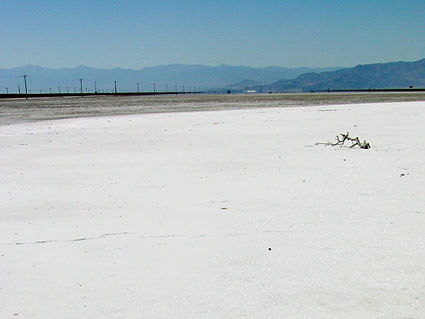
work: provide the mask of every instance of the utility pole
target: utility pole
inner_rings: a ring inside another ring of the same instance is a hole
[[[83,84],[82,86],[83,79],[81,78],[79,79],[80,83],[80,91],[82,97],[83,95]]]
[[[96,95],[97,91],[97,84],[95,80],[94,85],[95,90],[94,92]]]
[[[115,79],[114,84],[114,91],[116,95],[117,93],[117,82]]]
[[[157,84],[153,83],[153,91],[155,94],[156,90],[156,85]]]
[[[25,89],[26,95],[26,99],[28,99],[28,94],[27,83],[26,78],[27,80],[28,75],[24,75],[26,74],[22,75],[23,78],[24,76]]]
[[[18,86],[18,93],[21,94],[21,91],[19,83]]]
[[[8,87],[6,87],[5,90],[6,90],[6,94],[8,94]]]
[[[139,82],[137,82],[137,92],[139,95]]]

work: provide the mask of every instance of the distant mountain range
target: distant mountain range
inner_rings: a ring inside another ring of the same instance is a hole
[[[293,68],[275,67],[255,68],[251,67],[223,65],[215,66],[174,64],[154,67],[146,67],[140,70],[134,70],[118,68],[112,69],[100,69],[83,66],[73,68],[53,69],[31,65],[9,69],[0,69],[0,92],[4,93],[6,89],[10,92],[17,92],[19,85],[22,91],[24,85],[23,74],[28,74],[28,86],[33,93],[44,92],[68,92],[80,91],[80,78],[83,79],[83,90],[94,91],[96,81],[97,92],[114,90],[114,81],[117,81],[117,91],[136,91],[138,81],[140,91],[153,91],[155,82],[155,90],[159,91],[170,90],[186,90],[223,88],[232,87],[232,83],[239,83],[248,79],[247,85],[259,85],[270,84],[281,79],[292,79],[306,72],[318,72],[334,70],[339,68]],[[241,89],[244,85],[235,85]]]
[[[34,93],[45,92],[80,92],[80,83],[79,79],[83,79],[83,91],[94,92],[95,84],[98,92],[114,90],[115,80],[118,92],[136,91],[138,82],[140,91],[171,91],[176,90],[180,91],[222,89],[238,92],[249,90],[254,90],[258,92],[305,92],[323,90],[365,89],[425,87],[425,59],[414,62],[397,62],[361,65],[351,68],[295,68],[273,67],[259,68],[223,65],[216,66],[194,65],[184,65],[178,64],[144,68],[140,70],[134,70],[117,68],[108,70],[81,66],[73,68],[53,69],[31,65],[10,69],[0,69],[0,92],[18,92],[18,86],[23,90],[23,74],[28,74],[28,87]]]
[[[414,62],[396,62],[375,64],[361,65],[351,68],[345,68],[330,72],[324,72],[316,73],[312,72],[303,74],[291,80],[283,79],[268,85],[256,85],[244,87],[246,89],[251,89],[264,92],[271,91],[275,92],[296,91],[304,91],[304,92],[321,90],[368,89],[395,88],[407,88],[411,87],[418,88],[425,88],[425,59]]]

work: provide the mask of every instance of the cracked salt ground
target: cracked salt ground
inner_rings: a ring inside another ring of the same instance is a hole
[[[109,233],[103,234],[97,237],[85,237],[77,238],[66,240],[57,240],[53,239],[47,240],[41,240],[30,242],[22,242],[8,243],[8,245],[32,245],[37,244],[58,243],[77,242],[81,241],[94,240],[100,239],[111,236],[115,236],[130,235],[130,233],[126,232],[122,232],[120,233]]]
[[[183,234],[177,235],[178,234],[150,235],[139,235],[134,233],[124,232],[117,233],[108,233],[104,234],[94,237],[82,237],[70,239],[51,239],[41,240],[26,242],[18,242],[0,243],[0,245],[34,245],[43,244],[64,243],[68,243],[88,241],[97,240],[103,239],[107,237],[124,236],[131,236],[135,239],[154,239],[159,238],[163,239],[172,238],[193,238],[216,237],[227,237],[244,236],[253,235],[246,233],[237,233],[215,234],[197,234],[187,235]],[[271,231],[269,230],[267,231],[263,231],[263,233],[277,233],[292,232],[292,230],[275,230]]]
[[[0,318],[18,317],[27,318],[242,318],[421,318],[425,310],[424,248],[425,237],[424,190],[423,186],[425,149],[417,142],[425,126],[425,102],[401,103],[323,106],[336,112],[321,112],[319,107],[258,109],[217,112],[172,113],[72,119],[0,126]],[[373,148],[368,151],[321,147],[306,147],[349,129],[354,136],[363,136],[373,141]]]

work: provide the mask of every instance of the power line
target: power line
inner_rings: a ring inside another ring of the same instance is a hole
[[[80,91],[82,97],[83,95],[83,83],[82,85],[83,79],[81,78],[79,79],[80,83]]]
[[[26,80],[28,76],[28,75],[25,74],[21,76],[24,78],[25,88],[26,95],[26,99],[28,99],[28,93],[27,84],[27,80]]]

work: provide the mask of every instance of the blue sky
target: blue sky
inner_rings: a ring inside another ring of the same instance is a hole
[[[287,67],[308,66],[314,67],[341,66],[404,60],[411,61],[425,58],[425,0],[417,0],[348,1],[340,0],[243,0],[189,1],[158,0],[154,1],[70,0],[1,0],[0,5],[0,68],[8,68],[30,64],[56,68],[83,65],[104,68],[119,67],[137,69],[147,66],[178,63],[216,65],[222,64],[256,66],[283,66]]]

